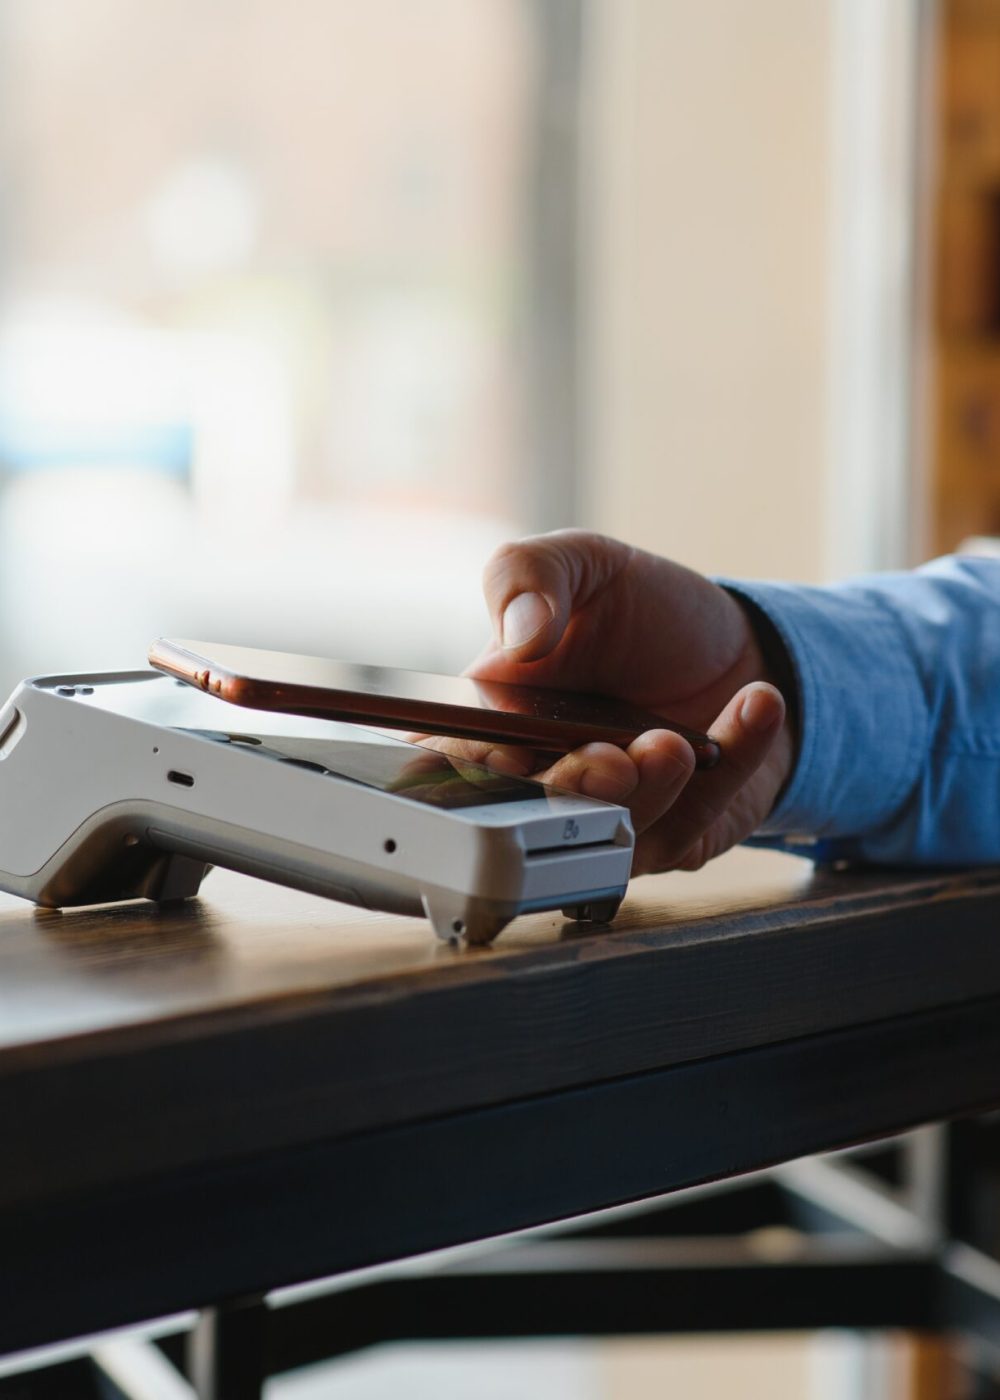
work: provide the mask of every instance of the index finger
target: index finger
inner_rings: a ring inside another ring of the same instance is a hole
[[[574,529],[527,538],[501,546],[488,561],[483,574],[483,590],[499,648],[509,657],[523,663],[549,656],[560,642],[573,613],[618,574],[633,551],[616,541]]]

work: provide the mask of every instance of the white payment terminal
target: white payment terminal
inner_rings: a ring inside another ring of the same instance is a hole
[[[634,844],[630,816],[624,808],[498,773],[355,725],[237,708],[154,671],[40,677],[23,682],[0,711],[0,889],[52,907],[144,899],[167,901],[191,897],[213,864],[372,909],[426,916],[442,939],[487,943],[513,918],[528,911],[561,909],[571,918],[604,922],[613,918],[627,887]]]

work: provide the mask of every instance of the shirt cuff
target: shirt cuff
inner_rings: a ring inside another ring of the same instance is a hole
[[[921,681],[904,633],[893,614],[870,593],[725,579],[716,581],[738,597],[745,597],[768,617],[786,647],[798,686],[799,750],[795,769],[780,799],[758,833],[763,836],[858,837],[886,825],[918,782],[927,739],[928,716]]]

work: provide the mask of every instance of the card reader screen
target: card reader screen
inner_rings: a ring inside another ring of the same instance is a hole
[[[74,697],[74,703],[94,704],[120,714],[167,727],[188,730],[219,743],[244,746],[264,759],[294,764],[438,808],[452,809],[550,798],[547,789],[529,781],[502,774],[351,724],[248,710],[202,694],[181,683],[152,672],[130,678],[97,678]]]
[[[260,755],[316,770],[434,807],[453,809],[545,797],[545,790],[536,784],[416,746],[388,740],[381,742],[306,739],[295,737],[265,735],[256,750]],[[217,732],[205,735],[223,742],[247,743],[247,738],[237,738]]]

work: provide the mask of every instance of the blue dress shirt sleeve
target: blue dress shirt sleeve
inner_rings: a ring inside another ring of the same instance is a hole
[[[824,588],[725,580],[725,587],[753,602],[772,622],[787,649],[798,684],[800,747],[795,771],[760,834],[795,839],[800,833],[819,839],[824,854],[885,863],[961,864],[1000,861],[1000,560],[948,556],[913,572],[883,574]]]

